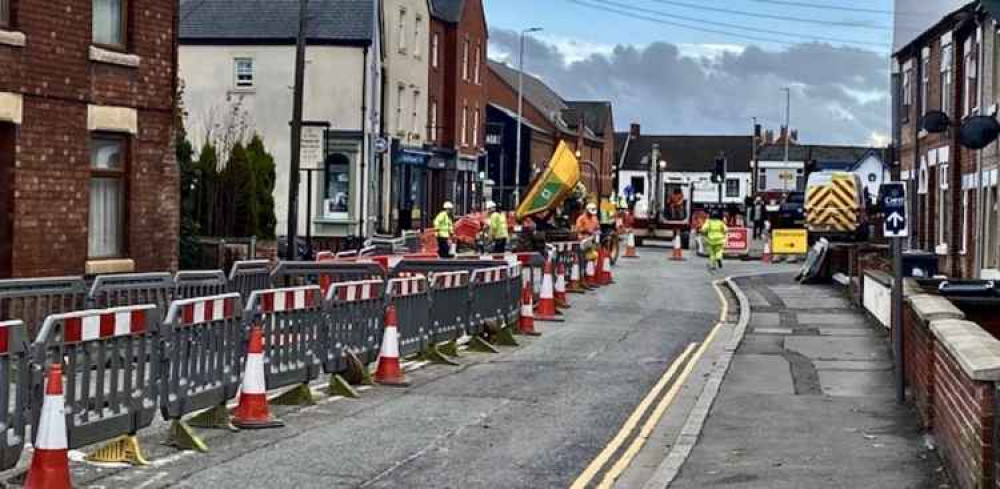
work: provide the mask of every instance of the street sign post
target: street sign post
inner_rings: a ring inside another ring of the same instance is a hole
[[[903,295],[902,290],[902,273],[903,263],[902,256],[904,239],[909,237],[909,224],[907,212],[907,195],[905,183],[890,182],[882,185],[880,193],[881,206],[884,218],[884,235],[892,240],[892,250],[894,265],[894,278],[892,292],[892,322],[893,346],[896,368],[896,393],[897,401],[901,404],[905,402],[905,384],[903,347],[902,312]]]

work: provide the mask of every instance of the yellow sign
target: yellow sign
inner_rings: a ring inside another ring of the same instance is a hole
[[[808,232],[803,229],[780,229],[772,231],[772,253],[776,255],[803,255],[808,253]]]

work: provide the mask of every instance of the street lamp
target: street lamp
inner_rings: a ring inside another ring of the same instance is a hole
[[[523,107],[523,89],[524,67],[525,41],[525,35],[542,31],[543,29],[539,27],[534,27],[525,29],[520,32],[519,66],[518,81],[518,101],[517,120],[516,149],[515,172],[515,187],[514,191],[515,201],[515,207],[520,204],[520,183],[522,148],[522,129]]]

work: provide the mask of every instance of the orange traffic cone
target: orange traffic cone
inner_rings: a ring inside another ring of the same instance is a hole
[[[558,308],[566,309],[571,307],[567,296],[566,275],[565,263],[560,262],[555,270],[557,270],[554,287],[554,297]]]
[[[400,363],[398,321],[396,306],[391,305],[386,308],[385,317],[385,329],[375,374],[375,382],[382,385],[404,387],[410,385],[405,377]]]
[[[586,267],[585,283],[587,287],[591,288],[595,288],[599,286],[599,282],[597,278],[597,269],[596,265],[595,260],[587,260]]]
[[[601,272],[599,279],[602,285],[610,285],[614,283],[611,270],[612,266],[611,262],[610,253],[602,249],[601,258],[602,261]]]
[[[28,489],[68,489],[72,487],[69,467],[65,404],[62,380],[62,368],[60,364],[51,364],[46,379],[44,397],[32,459],[24,487]]]
[[[599,247],[598,250],[598,256],[596,260],[595,267],[595,279],[596,285],[600,286],[609,285],[605,282],[604,259],[604,252],[603,248]]]
[[[671,258],[672,261],[686,261],[683,254],[682,241],[679,234],[675,236]]]
[[[568,288],[568,292],[573,293],[584,293],[585,289],[581,281],[581,275],[580,264],[577,256],[573,254],[570,275],[570,279]]]
[[[636,251],[636,244],[634,232],[630,229],[626,238],[626,248],[624,258],[631,258],[638,259],[639,257]]]
[[[530,286],[526,285],[522,287],[521,310],[518,329],[521,334],[533,336],[541,336],[534,328],[535,319],[533,301],[533,292]]]
[[[564,320],[558,316],[554,294],[554,287],[553,268],[551,259],[547,259],[545,263],[541,287],[539,302],[536,307],[536,319],[540,321],[560,322]]]
[[[251,330],[244,372],[237,405],[233,412],[232,422],[235,427],[246,429],[259,429],[285,426],[283,422],[272,417],[267,396],[264,362],[263,334],[260,326],[254,325]]]
[[[773,262],[771,242],[770,238],[768,238],[767,242],[766,242],[762,257],[762,263],[769,264]]]

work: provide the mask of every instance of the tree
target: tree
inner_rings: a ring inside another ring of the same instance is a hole
[[[232,147],[224,172],[223,180],[228,194],[226,213],[228,224],[226,228],[227,235],[237,237],[257,236],[258,206],[258,199],[255,182],[256,178],[251,168],[251,164],[246,150],[242,143],[236,142]]]
[[[256,213],[256,227],[258,237],[265,239],[276,239],[276,227],[275,204],[273,195],[276,181],[276,170],[273,156],[267,152],[263,142],[259,135],[255,134],[246,148],[247,155],[253,176],[257,202]]]
[[[218,178],[218,159],[215,148],[212,144],[207,142],[202,148],[196,166],[196,173],[198,181],[194,211],[201,232],[209,236],[216,236],[219,229],[216,219],[218,205],[218,201],[215,189]]]

